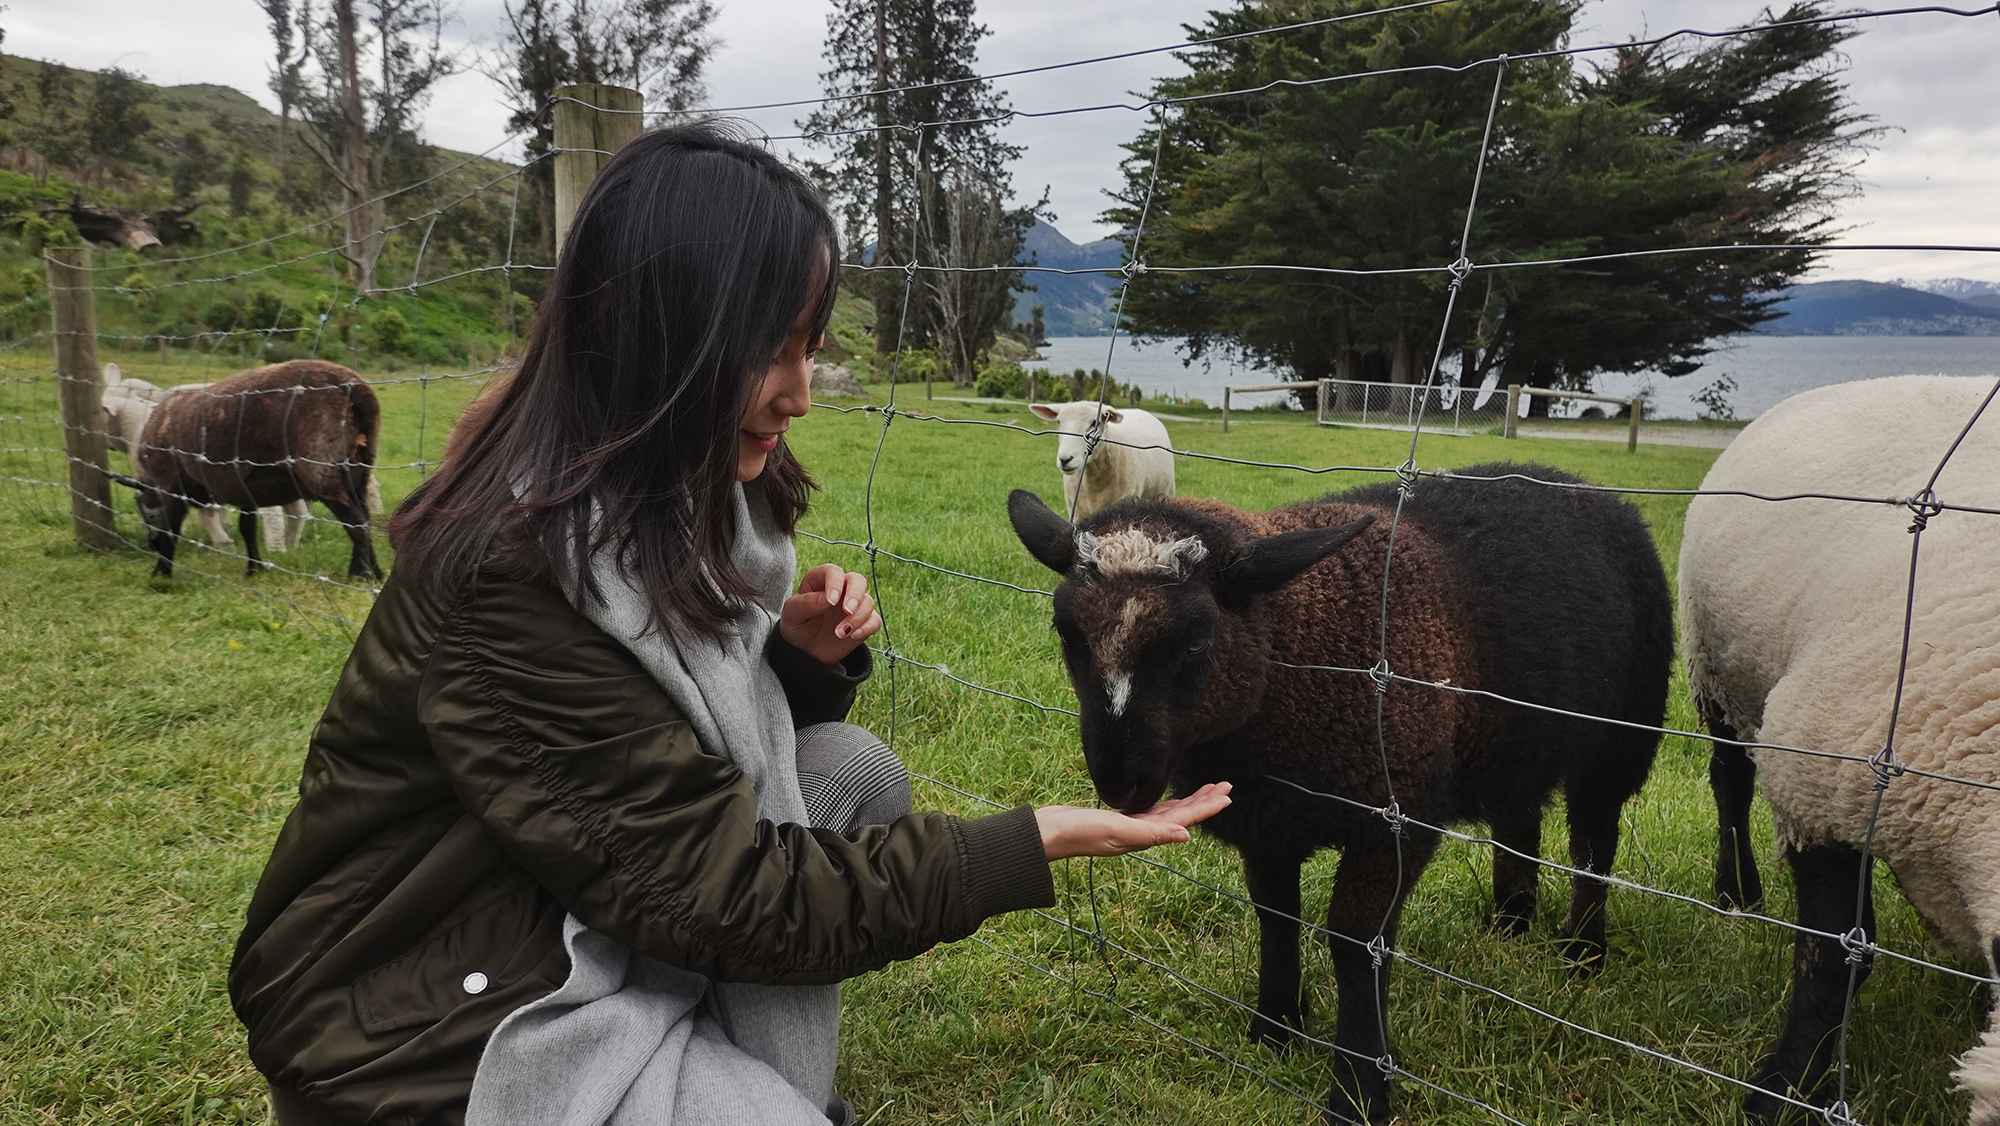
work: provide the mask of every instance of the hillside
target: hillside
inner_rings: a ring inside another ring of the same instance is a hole
[[[1067,275],[1035,273],[1024,275],[1024,281],[1037,288],[1017,294],[1014,316],[1017,321],[1028,322],[1034,305],[1043,305],[1046,332],[1053,336],[1087,336],[1109,334],[1113,317],[1108,302],[1116,287],[1116,276],[1103,274]],[[1065,269],[1092,269],[1115,268],[1123,263],[1123,245],[1118,239],[1103,239],[1080,245],[1073,242],[1050,224],[1038,223],[1026,232],[1024,252],[1036,265]]]
[[[2000,336],[2000,292],[1987,292],[2000,287],[1967,279],[1947,279],[1939,282],[1917,283],[1936,288],[1931,293],[1907,285],[1858,281],[1832,281],[1800,284],[1784,291],[1777,307],[1784,315],[1759,327],[1759,332],[1768,335]],[[1945,294],[1966,294],[1961,300]]]
[[[534,270],[490,270],[497,263],[540,264],[531,206],[518,209],[523,227],[514,229],[512,165],[422,144],[403,146],[380,219],[387,234],[378,264],[378,284],[402,290],[357,295],[347,279],[340,188],[294,137],[281,165],[278,118],[239,90],[207,84],[163,87],[137,80],[123,89],[138,117],[115,157],[93,152],[92,123],[105,89],[119,89],[117,77],[0,55],[0,341],[14,341],[49,327],[39,257],[44,247],[77,241],[76,231],[61,209],[72,203],[133,210],[153,222],[164,244],[141,252],[100,244],[94,255],[101,285],[96,311],[104,350],[188,349],[245,360],[283,358],[308,351],[336,360],[353,357],[388,363],[480,365],[508,347],[541,286]]]

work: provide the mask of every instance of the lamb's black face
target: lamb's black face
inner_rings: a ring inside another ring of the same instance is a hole
[[[1188,744],[1215,668],[1220,613],[1205,583],[1102,581],[1066,582],[1057,593],[1055,623],[1079,706],[1082,743],[1087,765],[1102,801],[1127,812],[1141,812],[1161,799]]]

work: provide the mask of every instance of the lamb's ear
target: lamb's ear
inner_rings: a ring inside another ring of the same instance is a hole
[[[1106,423],[1115,424],[1123,421],[1123,414],[1115,408],[1106,407],[1102,416]]]
[[[121,368],[115,363],[105,363],[103,370],[103,383],[107,386],[118,386],[122,379]]]
[[[1051,407],[1041,404],[1034,404],[1029,408],[1032,413],[1045,420],[1053,421],[1058,418],[1058,412]]]
[[[1240,605],[1253,597],[1279,589],[1344,546],[1373,522],[1374,516],[1365,516],[1357,521],[1331,528],[1315,528],[1283,533],[1250,541],[1218,574],[1218,593],[1225,602]]]
[[[1008,511],[1013,528],[1023,544],[1034,558],[1059,574],[1067,574],[1075,560],[1075,536],[1073,527],[1059,515],[1050,510],[1038,496],[1026,490],[1016,489],[1009,494]]]

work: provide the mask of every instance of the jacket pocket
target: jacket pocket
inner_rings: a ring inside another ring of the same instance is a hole
[[[361,1031],[370,1036],[439,1021],[459,1007],[513,983],[514,979],[533,968],[534,960],[520,956],[533,941],[539,916],[538,889],[531,887],[495,898],[469,912],[463,919],[407,953],[357,979],[351,988]]]

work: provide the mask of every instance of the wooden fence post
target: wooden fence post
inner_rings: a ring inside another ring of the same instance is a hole
[[[1642,399],[1634,396],[1629,405],[1628,452],[1636,452],[1638,441],[1638,435],[1642,411]]]
[[[93,280],[89,247],[48,249],[46,256],[59,400],[62,414],[72,521],[78,541],[85,547],[108,550],[117,546],[106,457],[106,441],[102,402],[102,374],[97,361]]]
[[[1222,425],[1222,431],[1226,433],[1229,428],[1229,414],[1231,402],[1231,388],[1225,385],[1223,396],[1221,421]]]
[[[1518,411],[1521,389],[1521,385],[1515,384],[1509,384],[1507,392],[1507,400],[1505,420],[1503,430],[1503,437],[1509,439],[1516,438]]]
[[[580,84],[556,88],[553,116],[555,215],[555,242],[560,253],[576,210],[598,171],[618,150],[644,132],[643,97],[638,90],[599,84]]]

